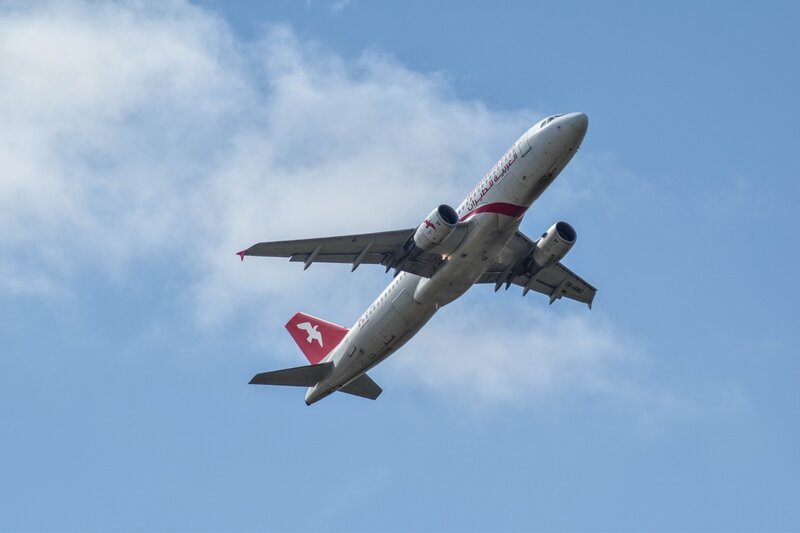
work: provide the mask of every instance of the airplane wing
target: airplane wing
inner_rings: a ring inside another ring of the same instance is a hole
[[[552,303],[563,296],[589,305],[590,310],[597,289],[559,262],[547,268],[541,270],[533,276],[526,272],[514,271],[519,269],[532,250],[536,242],[518,231],[500,255],[500,261],[491,266],[476,283],[495,283],[495,291],[505,283],[507,289],[509,284],[519,285],[525,289],[523,295],[532,290],[547,295]]]
[[[425,277],[431,277],[443,260],[443,256],[456,249],[463,240],[468,230],[468,223],[459,223],[450,236],[435,249],[435,253],[423,252],[412,259],[401,261],[416,228],[373,233],[305,239],[267,242],[258,243],[238,253],[242,260],[247,256],[285,257],[294,262],[303,262],[306,269],[314,262],[352,264],[352,270],[363,264],[381,264],[388,269],[395,268]]]

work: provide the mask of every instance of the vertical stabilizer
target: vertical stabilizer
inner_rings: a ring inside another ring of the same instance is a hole
[[[343,327],[306,314],[298,312],[284,325],[308,360],[313,365],[317,364],[341,342],[349,330]]]

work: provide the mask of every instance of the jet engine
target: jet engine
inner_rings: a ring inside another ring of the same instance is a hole
[[[542,236],[536,243],[532,256],[531,272],[534,272],[552,265],[561,260],[569,251],[576,241],[577,234],[573,227],[565,222],[561,221],[552,225]]]
[[[429,215],[419,226],[413,236],[413,241],[416,248],[424,251],[429,250],[442,243],[454,230],[459,219],[458,215],[454,209],[448,205],[442,204],[432,211]]]
[[[417,257],[423,253],[436,247],[451,235],[455,229],[459,219],[457,212],[450,205],[442,204],[431,212],[418,227],[413,234],[405,243],[402,248],[396,251],[386,264],[386,271],[392,268],[396,270],[395,275],[399,274],[404,263]]]

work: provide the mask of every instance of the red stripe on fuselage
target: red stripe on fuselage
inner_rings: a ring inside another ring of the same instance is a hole
[[[528,208],[526,207],[508,203],[498,202],[480,205],[459,219],[459,222],[463,222],[473,216],[482,213],[494,213],[517,218],[522,216]]]

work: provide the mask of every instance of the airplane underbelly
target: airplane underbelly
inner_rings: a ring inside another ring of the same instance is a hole
[[[363,325],[356,334],[351,338],[336,362],[336,371],[322,387],[334,389],[343,386],[388,357],[406,343],[427,323],[437,310],[435,305],[417,303],[406,288],[402,288]],[[417,276],[406,275],[409,279],[405,285],[413,290]]]
[[[345,385],[372,367],[384,360],[405,344],[430,320],[439,308],[453,301],[465,293],[497,258],[518,227],[520,221],[497,221],[499,215],[489,213],[479,215],[474,222],[474,227],[462,244],[432,278],[422,278],[404,272],[397,288],[366,322],[362,324],[334,359],[336,370],[325,382],[319,384],[319,388],[332,391]],[[501,231],[499,227],[507,228]]]
[[[440,307],[446,305],[463,295],[495,261],[519,226],[519,220],[498,222],[498,217],[509,218],[502,215],[488,213],[475,216],[476,229],[470,233],[466,241],[430,279],[421,279],[414,292],[414,300],[421,303],[433,303]]]

